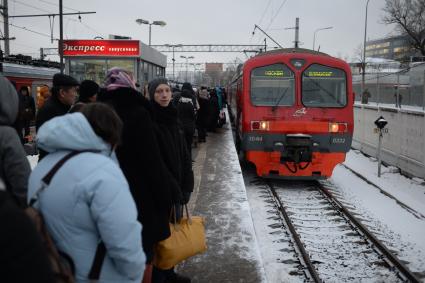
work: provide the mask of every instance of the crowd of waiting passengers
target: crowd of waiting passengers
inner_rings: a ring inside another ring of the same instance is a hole
[[[71,76],[60,74],[54,76],[51,94],[37,111],[29,89],[24,87],[18,90],[4,77],[0,75],[0,222],[2,229],[0,236],[0,273],[4,282],[65,282],[56,276],[41,236],[28,216],[31,208],[35,208],[43,216],[47,230],[62,258],[69,258],[76,282],[90,282],[94,269],[99,282],[190,282],[190,278],[175,272],[174,268],[163,270],[156,268],[152,263],[155,256],[155,244],[171,236],[169,223],[182,217],[182,207],[189,202],[194,183],[191,152],[194,135],[198,142],[206,142],[207,131],[213,131],[225,122],[224,108],[226,97],[224,89],[201,87],[195,90],[190,83],[184,83],[181,88],[172,88],[166,78],[156,78],[150,82],[143,93],[139,92],[131,73],[119,68],[113,68],[108,71],[105,81],[101,87],[94,81],[86,80],[80,83]],[[38,163],[32,171],[22,144],[27,141],[30,126],[35,120],[36,144],[39,151]]]

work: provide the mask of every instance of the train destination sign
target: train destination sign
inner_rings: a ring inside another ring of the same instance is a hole
[[[284,75],[284,71],[282,70],[266,70],[264,74],[265,74],[265,76],[279,77],[283,77]]]
[[[140,55],[140,44],[138,40],[63,40],[63,56],[116,56],[139,57]]]
[[[333,72],[329,71],[309,71],[308,73],[308,77],[331,77],[333,76]]]

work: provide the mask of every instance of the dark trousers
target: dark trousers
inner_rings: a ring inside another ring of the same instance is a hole
[[[23,119],[24,132],[25,130],[24,136],[28,136],[30,133],[30,128],[31,120],[29,119],[25,119],[24,121]]]
[[[198,126],[198,141],[205,141],[206,137],[206,129],[204,127],[200,126]]]

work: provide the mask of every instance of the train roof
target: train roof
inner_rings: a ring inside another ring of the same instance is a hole
[[[327,54],[322,52],[316,51],[310,49],[298,48],[283,48],[281,49],[275,49],[270,51],[264,52],[257,54],[254,58],[268,55],[283,54],[299,53],[317,55],[323,56],[327,56],[331,57],[331,56]]]
[[[55,74],[61,71],[57,68],[40,67],[36,66],[19,64],[9,63],[3,63],[3,72],[5,76],[26,77],[45,79],[52,79],[54,74]]]

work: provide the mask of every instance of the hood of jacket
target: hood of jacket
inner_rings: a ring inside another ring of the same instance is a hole
[[[88,121],[82,113],[77,112],[56,117],[48,121],[41,126],[37,134],[37,145],[42,149],[50,153],[61,150],[69,150],[73,151],[78,150],[92,150],[99,151],[106,155],[111,154],[111,146],[98,136],[96,135]]]
[[[0,125],[8,125],[8,126],[12,125],[15,121],[18,113],[19,99],[18,95],[13,85],[10,83],[8,79],[0,75]]]

